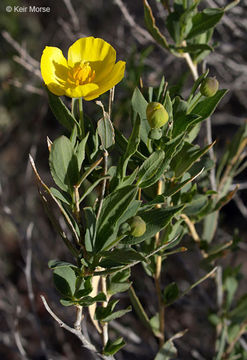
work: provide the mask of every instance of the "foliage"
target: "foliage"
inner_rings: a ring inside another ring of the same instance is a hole
[[[111,111],[113,104],[112,90],[109,97],[108,112],[100,101],[95,103],[101,107],[102,115],[97,122],[82,113],[82,99],[74,100],[71,110],[63,101],[47,89],[50,106],[54,115],[67,132],[49,144],[49,162],[51,175],[57,188],[44,184],[32,160],[42,200],[52,223],[74,258],[73,264],[54,259],[48,264],[53,272],[54,283],[60,295],[63,306],[88,307],[94,311],[94,321],[100,324],[103,334],[102,355],[112,356],[126,344],[121,337],[113,341],[106,338],[105,331],[109,323],[131,311],[131,305],[124,309],[115,309],[119,301],[115,296],[128,290],[132,304],[138,316],[145,326],[160,342],[159,350],[155,356],[157,360],[171,359],[178,354],[174,340],[184,334],[176,334],[170,339],[165,340],[164,309],[188,293],[195,287],[218,271],[215,265],[226,252],[234,251],[240,240],[236,238],[220,245],[214,243],[220,209],[233,197],[237,189],[231,190],[232,178],[247,166],[243,161],[243,152],[247,142],[246,124],[238,132],[217,165],[214,188],[212,188],[212,169],[216,167],[212,152],[213,142],[203,146],[196,143],[201,124],[213,114],[227,90],[215,88],[213,92],[200,91],[200,87],[208,78],[208,71],[196,77],[190,93],[185,99],[179,94],[174,94],[163,78],[157,88],[149,87],[147,94],[144,88],[134,90],[129,106],[132,128],[131,135],[127,139],[114,124]],[[198,9],[199,1],[186,1],[176,0],[166,19],[166,26],[173,43],[169,43],[158,27],[148,0],[143,0],[146,26],[154,40],[167,51],[178,57],[188,58],[192,74],[197,74],[197,65],[213,50],[212,37],[215,27],[227,9]],[[210,314],[209,319],[217,328],[215,359],[235,359],[242,351],[238,341],[246,328],[246,294],[235,303],[235,297],[240,273],[238,269],[225,269],[223,276],[223,301],[220,308]],[[186,251],[182,243],[185,234],[190,234],[199,248],[202,257],[201,266],[207,273],[182,293],[173,281],[164,288],[161,279],[162,264],[169,256]],[[153,318],[149,318],[134,289],[135,285],[131,280],[132,267],[141,263],[147,275],[153,279],[156,285],[159,308]],[[150,126],[148,104],[158,104],[163,108],[157,124]],[[63,231],[57,219],[57,209],[67,225],[67,232]],[[94,287],[94,279],[100,275],[101,291]],[[91,193],[96,193],[97,200],[92,204],[88,199]],[[133,224],[138,221],[141,229],[133,229]],[[161,128],[158,133],[151,132],[151,128]],[[56,208],[49,205],[52,201]],[[168,1],[163,3],[169,7]]]

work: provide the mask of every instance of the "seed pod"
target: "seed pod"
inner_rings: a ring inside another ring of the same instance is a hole
[[[200,90],[201,94],[205,96],[206,97],[211,97],[215,95],[218,89],[219,85],[219,84],[215,77],[207,77],[209,78],[204,79],[201,84]]]
[[[158,128],[153,128],[155,129],[151,129],[149,132],[148,137],[149,138],[153,140],[159,140],[162,136],[162,130],[160,128],[156,129]]]
[[[168,116],[169,117],[167,112],[163,105],[157,102],[152,102],[147,105],[146,112],[147,119],[151,128],[153,129],[156,128],[160,128],[164,125],[165,125],[168,120]]]
[[[145,233],[146,229],[146,224],[144,220],[139,216],[135,216],[128,221],[128,222],[130,226],[131,230],[130,229],[130,234],[135,237],[139,237],[143,235]]]

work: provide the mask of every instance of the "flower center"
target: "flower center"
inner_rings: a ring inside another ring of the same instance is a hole
[[[74,67],[69,70],[68,75],[68,82],[72,84],[75,84],[76,86],[90,83],[94,80],[95,76],[95,70],[92,70],[91,67],[87,61],[87,63],[81,62],[80,64],[76,64]]]

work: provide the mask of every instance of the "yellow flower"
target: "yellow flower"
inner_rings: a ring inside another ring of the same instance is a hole
[[[116,62],[116,51],[110,44],[99,38],[89,37],[78,39],[69,49],[68,54],[68,60],[65,59],[62,52],[59,48],[47,46],[44,50],[41,59],[41,73],[44,81],[50,91],[58,96],[65,95],[72,98],[82,97],[86,100],[92,100],[109,90],[123,79],[125,68],[125,62],[121,61]]]

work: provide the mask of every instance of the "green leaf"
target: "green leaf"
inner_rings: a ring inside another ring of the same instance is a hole
[[[172,303],[178,298],[179,294],[179,290],[176,283],[174,282],[171,283],[165,287],[165,289],[163,293],[163,301],[165,305],[168,305]]]
[[[120,271],[113,275],[107,278],[107,293],[111,296],[120,292],[124,292],[128,290],[131,285],[131,283],[128,279],[130,275],[130,269],[125,269],[127,270]]]
[[[136,88],[133,94],[131,102],[132,106],[133,109],[136,114],[139,114],[141,121],[140,136],[142,140],[145,144],[147,144],[148,136],[149,130],[150,132],[150,127],[146,117],[146,108],[148,104],[144,97],[138,88]]]
[[[99,217],[96,243],[96,247],[97,251],[105,250],[106,248],[112,240],[111,236],[114,232],[119,224],[121,218],[125,213],[136,196],[138,190],[136,186],[131,185],[116,190],[107,196],[104,200],[101,212]]]
[[[236,323],[240,323],[244,321],[247,317],[247,294],[244,294],[239,300],[236,306],[229,314],[229,316],[232,321]]]
[[[91,305],[95,303],[96,302],[103,302],[107,300],[106,297],[106,296],[103,292],[99,292],[95,297],[87,296],[84,297],[84,298],[78,301],[78,303],[82,306],[86,307]]]
[[[121,317],[132,310],[131,306],[127,307],[126,309],[120,310],[113,312],[113,311],[108,309],[108,305],[106,308],[100,307],[99,306],[96,310],[95,316],[96,320],[99,320],[103,322],[109,322],[116,319]]]
[[[75,305],[75,301],[72,300],[60,299],[60,303],[64,306],[68,307],[69,306]]]
[[[229,90],[221,89],[223,90],[218,90],[216,94],[214,96],[207,98],[206,98],[201,101],[193,108],[192,113],[200,116],[200,122],[206,119],[211,116],[213,112],[214,112],[216,107],[220,101],[228,91]]]
[[[78,252],[67,238],[62,229],[51,210],[51,206],[48,206],[50,200],[56,203],[56,204],[64,218],[76,241],[78,243],[80,242],[79,238],[80,234],[80,230],[74,220],[71,216],[65,209],[62,205],[60,201],[53,195],[48,186],[44,183],[39,174],[37,170],[34,161],[30,155],[30,162],[34,172],[37,180],[40,186],[39,192],[45,208],[50,219],[54,227],[62,238],[66,245],[74,256],[78,257]]]
[[[160,84],[158,90],[157,98],[156,100],[157,102],[161,102],[162,100],[163,95],[164,97],[164,93],[167,83],[165,82],[165,78],[166,77],[162,76]],[[166,109],[165,105],[164,106]],[[169,116],[169,111],[168,114]]]
[[[78,165],[78,170],[80,171],[82,164],[85,158],[85,149],[87,141],[89,135],[89,131],[86,136],[82,139],[78,146],[76,150],[76,154]]]
[[[58,260],[50,260],[48,263],[48,265],[50,269],[54,269],[60,267],[68,267],[72,268],[77,269],[77,266],[70,263]]]
[[[76,286],[76,290],[74,294],[74,297],[78,299],[88,295],[92,292],[93,288],[92,289],[91,277],[86,277],[79,275],[78,277],[77,275]]]
[[[102,177],[98,179],[91,185],[85,189],[85,190],[79,201],[79,205],[88,195],[90,195],[97,185],[105,179],[109,179],[109,176],[102,176]]]
[[[107,291],[109,295],[113,295],[118,293],[127,291],[131,285],[131,282],[126,282],[124,283],[111,283],[111,284],[108,290]]]
[[[191,45],[183,46],[178,46],[174,48],[175,51],[185,53],[189,53],[198,52],[200,50],[207,50],[211,52],[214,50],[212,47],[207,44],[189,44]]]
[[[165,155],[164,151],[160,150],[154,152],[146,159],[142,165],[139,170],[137,183],[140,188],[144,188],[150,186],[159,180],[164,171],[165,167],[164,161]]]
[[[184,213],[189,216],[196,216],[198,212],[199,212],[207,205],[208,201],[208,196],[206,195],[200,194],[196,194],[186,206],[185,205]]]
[[[183,209],[184,205],[180,205],[178,206],[166,208],[154,209],[147,211],[141,212],[141,211],[137,214],[141,216],[141,217],[146,223],[146,231],[142,236],[137,238],[133,237],[128,237],[122,240],[122,243],[131,244],[137,244],[142,242],[142,241],[151,239],[158,232],[159,232],[167,226],[175,215],[177,214]]]
[[[121,163],[121,178],[122,178],[126,175],[126,171],[129,159],[130,159],[133,154],[137,151],[140,141],[140,127],[141,123],[140,118],[141,117],[137,116],[135,121],[133,129],[130,137],[128,143],[125,154],[124,155]]]
[[[168,340],[162,347],[157,354],[154,359],[155,360],[171,360],[177,357],[177,351],[172,341]]]
[[[219,210],[229,202],[234,196],[238,189],[238,187],[237,185],[233,191],[230,191],[224,196],[219,199],[216,204],[214,210],[217,211]]]
[[[137,296],[135,291],[133,287],[131,286],[129,290],[129,294],[131,302],[139,318],[142,322],[145,327],[149,330],[153,331],[153,330],[150,324],[150,321],[138,297]]]
[[[203,227],[203,231],[202,236],[203,240],[207,241],[209,243],[212,241],[215,234],[216,228],[217,228],[219,212],[216,211],[216,212],[211,213],[204,218]]]
[[[121,337],[112,342],[109,339],[106,345],[103,350],[103,354],[106,355],[113,355],[119,351],[125,344],[125,343],[122,337]]]
[[[115,132],[116,139],[116,143],[119,147],[123,153],[125,153],[127,148],[128,142],[128,141],[122,133],[116,128],[114,128]],[[142,160],[142,161],[146,159],[146,158],[142,153],[137,150],[134,155],[134,158],[137,158],[138,160]]]
[[[171,183],[166,182],[165,186],[165,190],[163,194],[160,196],[162,196],[164,200],[162,202],[166,201],[165,200],[165,198],[172,196],[179,191],[185,186],[193,181],[196,177],[200,175],[203,169],[200,169],[200,170],[198,173],[191,177],[181,182],[177,183],[169,182]],[[160,199],[161,201],[161,198]]]
[[[97,127],[98,133],[100,137],[102,145],[104,149],[107,149],[113,145],[114,145],[115,141],[115,135],[113,125],[111,121],[108,113],[104,112],[104,117],[99,120],[98,123]]]
[[[215,27],[215,26],[221,19],[224,14],[224,10],[215,8],[208,8],[197,14],[193,16],[192,21],[192,28],[186,38],[190,39],[205,32],[210,29]]]
[[[68,297],[72,297],[74,294],[76,287],[76,276],[74,270],[69,266],[59,266],[54,268],[53,277],[55,285],[57,289],[63,296]]]
[[[235,277],[231,276],[228,276],[225,281],[224,284],[224,286],[227,292],[227,308],[229,309],[231,305],[234,298],[235,293],[238,287],[238,282]]]
[[[66,136],[61,136],[52,143],[49,159],[50,168],[52,176],[55,182],[62,190],[66,191],[73,186],[77,182],[78,178],[78,166],[76,158],[70,141]]]
[[[86,226],[85,239],[84,237],[86,251],[91,252],[93,252],[95,244],[96,228],[96,216],[92,208],[88,207],[84,207],[83,209],[85,217]]]
[[[208,74],[209,70],[206,71],[198,77],[198,78],[195,82],[192,88],[189,99],[191,99],[194,95],[196,91],[200,85],[201,83]],[[188,100],[188,104],[190,101],[191,100]]]
[[[211,148],[213,144],[211,144],[202,149],[198,146],[197,145],[193,145],[187,142],[185,142],[182,148],[171,161],[171,167],[175,173],[175,177],[179,178],[180,177],[203,155]]]
[[[172,124],[173,122],[173,108],[171,99],[169,91],[166,91],[165,99],[164,100],[163,105],[165,108],[168,114],[169,124]]]
[[[175,119],[173,123],[173,129],[172,134],[173,138],[175,138],[180,135],[183,134],[185,135],[185,131],[190,127],[195,125],[202,120],[200,116],[201,115],[191,114],[187,114],[189,115],[183,114],[182,114],[179,116],[175,117]]]
[[[114,249],[113,251],[105,253],[106,254],[102,253],[103,259],[100,263],[99,265],[102,267],[112,267],[122,265],[126,265],[136,261],[146,261],[145,257],[140,253],[130,248],[126,248],[128,249]]]
[[[147,0],[145,0],[143,1],[144,7],[144,13],[146,26],[148,30],[152,36],[157,42],[159,44],[163,47],[167,49],[169,49],[169,46],[165,37],[160,31],[158,27],[156,26],[155,19],[153,15],[151,7],[149,5]]]
[[[181,42],[181,31],[179,19],[180,16],[179,15],[177,12],[173,12],[169,14],[166,20],[166,26],[172,38],[176,44],[180,44]]]
[[[70,141],[73,147],[75,147],[78,134],[78,129],[76,125],[74,125],[72,132],[70,136]]]
[[[74,125],[74,124],[78,125],[77,121],[69,110],[59,97],[50,92],[46,86],[46,89],[48,94],[49,104],[52,111],[55,117],[59,123],[63,126],[70,132],[72,132]]]
[[[58,190],[55,188],[51,187],[50,190],[51,192],[57,199],[70,206],[71,204],[71,200],[67,193],[64,192],[62,193]]]

